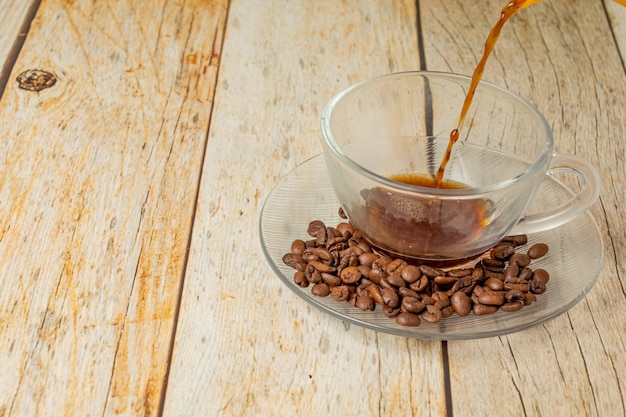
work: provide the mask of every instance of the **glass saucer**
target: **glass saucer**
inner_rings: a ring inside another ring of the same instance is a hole
[[[265,201],[260,218],[260,237],[263,251],[270,265],[279,278],[288,288],[307,302],[323,311],[348,322],[374,330],[413,338],[445,340],[491,337],[519,331],[539,324],[558,316],[571,308],[587,294],[598,278],[603,260],[603,245],[599,229],[591,214],[587,213],[564,225],[549,231],[529,235],[527,247],[539,242],[547,243],[551,250],[546,256],[533,262],[531,268],[545,268],[550,274],[546,293],[537,296],[536,302],[515,313],[498,312],[487,316],[452,316],[434,324],[422,322],[419,327],[404,327],[396,324],[395,320],[385,317],[379,305],[375,311],[364,312],[345,302],[337,302],[329,297],[318,297],[311,294],[310,288],[301,288],[292,281],[295,270],[283,264],[281,257],[290,250],[292,241],[296,239],[308,240],[307,227],[312,220],[321,220],[329,226],[335,226],[342,221],[338,214],[339,205],[327,174],[324,157],[320,154],[302,163],[279,181]],[[554,204],[571,199],[572,192],[561,183],[547,176],[530,205],[528,212],[542,211]]]

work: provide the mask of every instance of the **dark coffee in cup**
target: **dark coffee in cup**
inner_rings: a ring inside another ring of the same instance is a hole
[[[404,257],[436,260],[449,259],[449,254],[458,253],[460,247],[465,246],[479,236],[484,225],[489,222],[490,206],[489,201],[481,198],[437,198],[430,195],[419,196],[379,187],[361,191],[364,205],[352,213],[352,219],[359,224],[368,224],[367,233],[363,236],[374,245],[386,252]],[[390,178],[395,181],[425,187],[435,188],[435,178],[419,174],[400,174]],[[463,183],[452,181],[445,181],[436,188],[465,189],[471,188]]]

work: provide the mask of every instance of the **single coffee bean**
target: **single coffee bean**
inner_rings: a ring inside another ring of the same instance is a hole
[[[508,302],[500,306],[500,310],[504,311],[505,312],[514,312],[518,311],[522,309],[524,305],[524,301],[520,300],[518,301]]]
[[[319,230],[325,230],[326,228],[325,224],[322,221],[318,220],[313,220],[315,221],[310,222],[308,227],[307,232],[310,236],[315,238]]]
[[[320,261],[311,261],[307,263],[315,269],[321,272],[331,273],[336,271],[337,269],[334,267]]]
[[[441,287],[447,288],[453,286],[459,279],[459,278],[451,276],[438,276],[433,278],[433,282],[437,285]]]
[[[371,267],[374,262],[380,257],[374,253],[370,252],[363,252],[365,253],[361,253],[358,257],[359,263],[362,265],[366,265]]]
[[[422,274],[430,278],[434,278],[437,276],[441,276],[445,275],[445,271],[426,265],[420,265],[419,268]]]
[[[517,246],[525,245],[527,243],[528,239],[527,240],[527,235],[512,235],[506,237],[501,240],[504,241],[509,241],[513,242]]]
[[[379,269],[372,267],[369,272],[369,279],[376,283],[380,283],[382,278],[383,279],[388,275],[381,269]]]
[[[356,303],[356,307],[363,311],[374,311],[375,309],[375,303],[373,299],[367,294],[363,293],[362,295],[357,296]]]
[[[345,232],[348,232],[349,236],[352,236],[355,230],[354,226],[351,223],[347,222],[342,222],[337,225],[337,229],[341,234],[343,237],[345,234]]]
[[[407,262],[402,259],[395,259],[388,264],[385,269],[388,274],[399,274],[406,265],[407,267]]]
[[[386,278],[388,282],[392,285],[396,287],[404,287],[407,285],[406,283],[399,274],[395,273],[390,273]]]
[[[450,298],[450,302],[452,307],[457,314],[462,317],[469,315],[472,307],[470,298],[462,291],[454,292]]]
[[[398,316],[401,312],[401,309],[399,308],[394,308],[387,306],[383,306],[382,309],[384,315],[389,318],[394,318]]]
[[[519,266],[515,263],[510,263],[504,270],[504,280],[506,280],[510,278],[518,277],[520,272],[520,270]]]
[[[294,269],[301,270],[297,267],[301,267],[303,272],[304,271],[305,263],[302,258],[301,255],[294,253],[288,253],[283,256],[282,260],[284,264]]]
[[[491,251],[491,257],[498,260],[503,261],[505,261],[509,259],[515,252],[514,246],[508,245],[502,245],[494,247]]]
[[[546,284],[541,280],[535,277],[530,283],[530,291],[535,294],[544,294],[547,289]]]
[[[518,290],[514,289],[507,291],[505,295],[505,298],[507,302],[523,301],[525,297],[524,293]]]
[[[544,243],[538,243],[533,245],[529,248],[529,249],[527,253],[530,258],[533,259],[537,259],[542,257],[548,253],[549,247]]]
[[[401,304],[402,311],[405,311],[413,313],[419,313],[427,307],[422,301],[417,298],[411,297],[403,297]]]
[[[499,306],[505,303],[505,296],[503,293],[499,292],[486,291],[478,296],[478,300],[480,304]]]
[[[341,285],[342,281],[339,277],[333,274],[325,273],[321,273],[321,277],[323,282],[325,283],[331,288]]]
[[[508,290],[512,290],[515,289],[525,293],[530,291],[530,284],[528,283],[519,283],[505,282],[504,285],[504,289],[508,291]]]
[[[382,288],[381,291],[382,296],[384,305],[386,305],[390,307],[395,308],[400,306],[400,299],[398,295],[392,290],[388,288]]]
[[[420,319],[419,315],[413,313],[407,312],[403,312],[398,314],[395,319],[397,324],[403,326],[412,327],[416,327],[420,325]]]
[[[427,305],[425,311],[423,311],[420,315],[421,319],[429,323],[438,323],[443,317],[443,315],[440,309],[433,305]]]
[[[497,272],[501,272],[505,267],[505,262],[497,259],[488,258],[484,258],[481,262],[484,268],[493,271]]]
[[[471,276],[474,282],[474,283],[478,283],[482,281],[485,277],[485,272],[486,272],[483,268],[475,267],[472,272]]]
[[[532,303],[536,301],[537,297],[532,293],[529,292],[524,294],[524,305],[527,306],[531,305]]]
[[[417,266],[413,265],[407,265],[402,269],[400,274],[404,281],[408,283],[409,284],[416,282],[422,276],[421,272]]]
[[[487,269],[484,269],[483,272],[484,277],[488,279],[489,278],[494,278],[502,280],[504,279],[504,274],[501,269],[499,272],[498,272]]]
[[[472,276],[466,276],[459,279],[453,286],[450,291],[451,294],[453,294],[460,291],[468,295],[472,292],[473,289],[476,284]]]
[[[504,284],[502,280],[495,278],[488,278],[485,282],[485,286],[489,287],[492,291],[502,291],[504,288]]]
[[[399,288],[398,289],[398,293],[400,297],[409,297],[420,298],[419,294],[415,291],[407,287],[401,287]]]
[[[361,273],[363,277],[370,279],[369,278],[369,274],[371,270],[371,269],[369,266],[365,265],[358,265],[357,267]]]
[[[321,283],[322,281],[322,273],[321,273],[317,270],[313,270],[311,274],[307,277],[310,283],[314,284]]]
[[[317,232],[315,236],[315,238],[316,244],[321,246],[326,244],[329,238],[328,231],[328,229],[324,228],[320,228]]]
[[[546,270],[542,269],[538,269],[534,271],[533,275],[533,279],[537,279],[545,284],[548,282],[550,277],[548,272]]]
[[[350,291],[348,287],[346,286],[338,286],[336,287],[332,287],[330,290],[331,298],[336,301],[341,302],[346,301],[350,295]]]
[[[309,282],[304,273],[300,271],[297,271],[294,275],[294,283],[300,287],[304,288],[308,287],[309,283]]]
[[[367,289],[371,297],[374,301],[375,302],[380,305],[384,305],[384,301],[381,289],[378,285],[374,284],[369,286],[368,285]]]
[[[498,310],[498,306],[479,304],[481,303],[478,303],[473,305],[473,311],[474,315],[479,316],[491,314],[495,313]]]
[[[291,247],[291,252],[297,255],[302,255],[302,254],[306,248],[304,241],[300,239],[297,239],[292,242]]]
[[[340,274],[340,278],[344,284],[353,284],[357,282],[362,276],[362,275],[358,268],[354,266],[348,266],[342,270]]]
[[[341,206],[340,206],[338,210],[338,214],[340,218],[344,219],[348,219],[348,218],[345,212]]]
[[[527,254],[521,253],[517,253],[513,254],[509,259],[509,265],[513,264],[517,264],[520,267],[526,267],[531,263],[531,259]]]
[[[526,267],[522,269],[521,269],[518,278],[519,276],[520,281],[529,281],[531,280],[533,275],[533,271],[531,268],[527,267]]]
[[[311,293],[316,296],[321,297],[325,297],[329,295],[330,293],[330,289],[327,284],[323,283],[316,283],[311,289]]]
[[[452,306],[447,306],[441,310],[442,314],[442,319],[448,318],[454,314],[454,310]]]
[[[418,280],[414,282],[409,285],[409,288],[417,292],[421,292],[425,290],[428,286],[429,284],[429,280],[427,276],[426,275],[422,275]]]

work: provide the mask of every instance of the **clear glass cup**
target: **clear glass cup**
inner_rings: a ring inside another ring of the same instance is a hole
[[[325,160],[333,188],[344,211],[357,230],[374,246],[393,255],[431,261],[446,261],[472,258],[481,254],[508,234],[533,233],[560,226],[585,212],[598,198],[601,182],[598,172],[589,162],[577,156],[554,153],[552,133],[548,123],[533,105],[510,91],[486,82],[480,83],[443,178],[463,188],[435,188],[403,182],[408,179],[414,183],[434,178],[449,142],[450,131],[455,128],[471,79],[462,75],[431,72],[404,72],[377,77],[351,87],[334,97],[323,111],[321,123]],[[525,211],[544,177],[557,173],[571,173],[580,179],[581,187],[571,200],[556,207],[547,207],[544,212],[525,215]]]

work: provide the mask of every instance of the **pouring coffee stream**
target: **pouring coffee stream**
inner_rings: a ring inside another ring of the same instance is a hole
[[[504,6],[501,12],[500,18],[489,34],[485,45],[483,54],[473,73],[469,89],[467,94],[457,123],[457,127],[451,131],[448,145],[435,177],[434,188],[441,188],[445,169],[451,156],[453,146],[459,140],[459,131],[472,102],[476,88],[482,77],[488,57],[494,48],[500,34],[501,30],[505,23],[521,9],[536,3],[542,0],[512,0]]]

